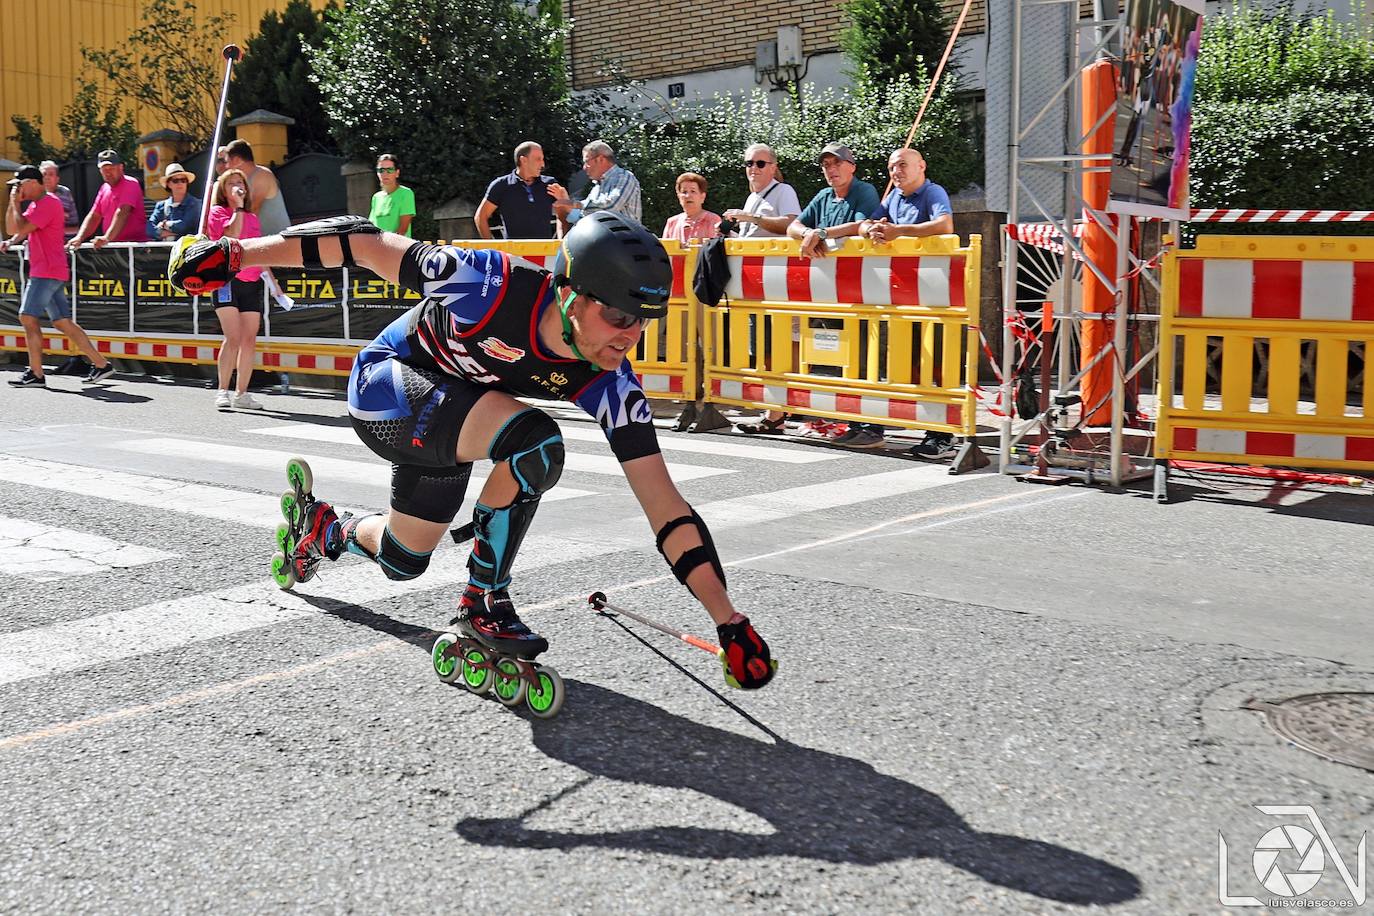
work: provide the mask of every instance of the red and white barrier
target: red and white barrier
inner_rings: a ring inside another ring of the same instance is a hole
[[[1214,208],[1210,209],[1192,209],[1190,221],[1195,222],[1246,223],[1253,222],[1305,223],[1348,222],[1358,222],[1374,220],[1374,211],[1368,210],[1267,209]]]
[[[872,417],[960,426],[962,422],[962,405],[873,396],[863,396],[811,390],[803,387],[775,385],[716,379],[712,381],[711,393],[718,397],[747,401],[786,405],[803,411],[808,410],[855,414]]]
[[[1179,260],[1178,317],[1184,317],[1359,321],[1374,321],[1374,261],[1183,259]]]
[[[1173,451],[1225,455],[1243,454],[1257,457],[1290,459],[1299,464],[1304,460],[1319,460],[1365,462],[1374,461],[1374,437],[1361,436],[1238,430],[1176,426],[1173,431]]]
[[[964,256],[883,256],[809,258],[770,256],[730,256],[731,278],[726,288],[727,298],[749,301],[802,302],[831,304],[860,303],[873,306],[902,305],[954,308],[965,308],[965,273],[968,264]]]

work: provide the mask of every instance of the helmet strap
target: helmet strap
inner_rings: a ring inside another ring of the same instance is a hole
[[[562,339],[571,349],[575,357],[585,362],[592,363],[579,349],[575,343],[572,323],[569,312],[572,305],[578,294],[576,290],[568,286],[566,295],[559,302],[559,309],[562,325]]]

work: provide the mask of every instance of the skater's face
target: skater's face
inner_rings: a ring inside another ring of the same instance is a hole
[[[571,311],[574,330],[574,338],[580,352],[599,367],[606,370],[616,370],[641,337],[644,320],[636,318],[584,294],[577,297]]]

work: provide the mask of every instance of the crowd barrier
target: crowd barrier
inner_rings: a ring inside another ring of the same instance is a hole
[[[1374,352],[1374,240],[1344,237],[1203,236],[1193,250],[1170,250],[1164,260],[1161,329],[1159,413],[1156,436],[1155,498],[1167,500],[1169,460],[1193,460],[1261,466],[1287,466],[1363,471],[1374,470],[1374,386],[1352,369]]]
[[[825,258],[799,258],[797,242],[785,239],[728,241],[725,246],[731,278],[721,305],[706,308],[704,377],[708,402],[757,408],[774,408],[818,417],[972,436],[976,430],[975,393],[977,368],[981,239],[975,234],[963,248],[956,236],[905,238],[880,246],[852,238]]]
[[[721,303],[707,308],[694,297],[692,283],[700,248],[666,241],[674,270],[668,318],[648,325],[632,360],[651,396],[690,402],[700,430],[707,404],[773,408],[819,417],[970,436],[974,435],[981,239],[974,235],[964,248],[954,236],[898,240],[884,247],[851,238],[823,259],[802,259],[793,240],[730,240],[725,247],[732,278]],[[218,326],[209,297],[189,297],[172,289],[164,276],[169,244],[86,246],[72,255],[74,318],[110,356],[157,362],[209,364],[217,357]],[[276,270],[274,273],[296,306],[287,312],[266,296],[265,324],[257,348],[260,369],[345,376],[358,349],[417,301],[418,296],[363,269]],[[24,350],[24,337],[17,320],[23,265],[13,252],[0,255],[0,349]],[[463,246],[496,248],[549,267],[558,249],[554,241],[461,241]],[[77,352],[60,333],[47,332],[44,348],[63,355]]]

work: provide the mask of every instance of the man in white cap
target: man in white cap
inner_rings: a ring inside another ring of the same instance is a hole
[[[31,165],[24,165],[10,181],[4,226],[9,237],[0,242],[0,250],[6,250],[27,240],[28,271],[19,316],[25,335],[30,368],[9,384],[17,387],[46,386],[42,362],[43,342],[40,320],[46,316],[54,327],[66,336],[95,364],[85,378],[86,384],[102,381],[114,374],[114,366],[96,349],[83,329],[72,320],[72,310],[63,287],[70,277],[68,260],[63,244],[64,211],[58,199],[44,189],[41,170]]]
[[[165,241],[170,241],[198,231],[202,200],[189,193],[189,187],[197,177],[178,163],[170,163],[159,182],[170,196],[156,204],[147,222],[147,234],[150,239]]]

